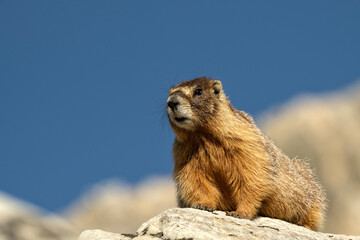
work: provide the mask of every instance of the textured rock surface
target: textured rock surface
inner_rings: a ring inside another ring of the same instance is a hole
[[[137,240],[154,239],[170,239],[174,240],[179,239],[255,239],[275,239],[279,240],[284,239],[288,240],[295,239],[316,239],[320,240],[324,239],[351,240],[360,240],[360,237],[329,234],[311,231],[303,227],[291,224],[280,220],[261,217],[254,220],[239,219],[228,216],[223,212],[217,211],[213,213],[194,209],[183,209],[176,208],[170,209],[151,219],[142,225],[135,234],[118,234],[106,232],[99,230],[89,230],[85,231],[80,235],[79,240],[125,240],[132,239]]]

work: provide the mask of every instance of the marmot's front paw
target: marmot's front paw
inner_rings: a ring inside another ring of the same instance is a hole
[[[241,214],[235,211],[227,211],[226,214],[227,216],[231,216],[236,218],[245,219],[252,219],[252,217]]]
[[[191,207],[196,209],[203,210],[211,212],[215,211],[215,209],[211,207],[206,206],[198,203],[194,204],[192,204]]]

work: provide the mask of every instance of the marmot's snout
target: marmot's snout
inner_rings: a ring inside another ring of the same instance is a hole
[[[176,93],[170,95],[167,101],[167,111],[170,122],[174,123],[177,126],[181,128],[188,129],[192,129],[193,125],[192,118],[193,118],[191,109],[189,103],[180,95]]]
[[[178,96],[174,95],[176,96],[173,95],[169,97],[167,103],[167,105],[171,110],[173,113],[176,109],[177,111],[177,106],[179,105],[179,101]]]

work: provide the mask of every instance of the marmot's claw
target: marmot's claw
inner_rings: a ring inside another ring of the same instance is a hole
[[[226,215],[229,216],[236,217],[234,218],[247,219],[251,219],[251,217],[243,215],[235,211],[226,211]]]
[[[195,203],[197,204],[193,204],[192,207],[193,208],[201,210],[203,210],[211,212],[215,211],[215,209],[207,206],[205,206],[201,204]]]

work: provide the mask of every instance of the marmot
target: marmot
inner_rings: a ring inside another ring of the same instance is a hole
[[[173,177],[177,186],[177,198],[179,207],[189,207],[212,211],[217,210],[225,211],[229,214],[238,217],[252,219],[257,216],[265,216],[280,219],[312,229],[316,231],[324,219],[325,199],[324,192],[315,179],[309,166],[304,162],[298,159],[290,159],[265,136],[257,127],[253,119],[246,113],[233,108],[224,92],[220,81],[202,77],[189,81],[185,81],[170,89],[167,104],[167,112],[170,123],[175,135],[173,147],[174,166]]]

